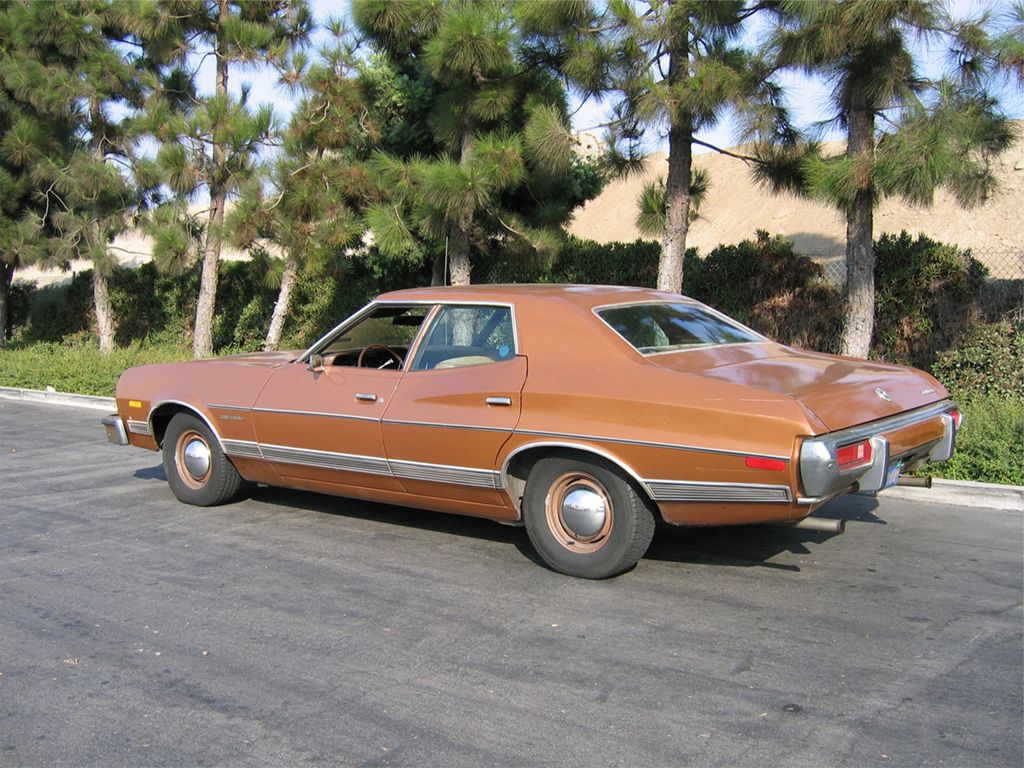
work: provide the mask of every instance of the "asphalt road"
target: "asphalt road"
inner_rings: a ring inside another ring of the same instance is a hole
[[[0,400],[0,766],[239,765],[464,766],[1021,766],[1023,761],[1022,514],[853,497],[836,501],[820,514],[851,519],[844,536],[775,528],[659,530],[649,555],[628,575],[599,583],[564,578],[535,563],[524,531],[484,521],[263,488],[245,500],[216,510],[184,506],[171,497],[156,454],[107,444],[95,411]]]

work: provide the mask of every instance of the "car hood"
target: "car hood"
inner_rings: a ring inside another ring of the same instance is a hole
[[[303,352],[295,350],[280,350],[282,351],[246,353],[205,359],[196,362],[221,364],[226,363],[232,364],[254,366],[277,367],[296,360]]]
[[[798,401],[832,431],[880,419],[947,398],[949,393],[930,375],[912,368],[800,350],[772,343],[725,346],[656,356],[647,359],[660,367],[685,372],[705,378],[782,394]]]

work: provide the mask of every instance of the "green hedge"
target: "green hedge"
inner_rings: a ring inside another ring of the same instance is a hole
[[[58,391],[112,397],[117,379],[126,368],[147,364],[191,359],[191,349],[170,344],[145,344],[135,343],[106,354],[100,353],[93,339],[85,334],[62,342],[40,342],[27,345],[19,345],[0,351],[0,386],[44,389],[49,386]]]
[[[1021,449],[1024,444],[1024,399],[1019,394],[1013,397],[991,395],[970,399],[961,405],[964,415],[964,424],[957,438],[956,450],[952,459],[947,462],[928,465],[924,471],[937,477],[1004,484],[1024,485],[1024,453]]]

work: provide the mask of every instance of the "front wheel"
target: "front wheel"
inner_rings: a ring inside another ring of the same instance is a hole
[[[630,482],[617,467],[603,462],[564,457],[550,457],[538,461],[530,473],[523,499],[523,515],[531,542],[542,559],[554,570],[576,577],[599,579],[617,575],[632,568],[645,553],[653,537],[655,522],[652,512]]]
[[[218,441],[206,424],[196,417],[186,413],[177,413],[170,422],[163,439],[163,464],[168,483],[175,496],[182,502],[199,506],[214,506],[228,502],[238,493],[242,482],[240,475],[221,449]]]

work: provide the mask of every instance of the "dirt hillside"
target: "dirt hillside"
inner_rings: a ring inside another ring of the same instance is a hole
[[[845,245],[845,225],[840,215],[828,206],[787,195],[777,196],[753,183],[746,162],[713,152],[695,157],[695,165],[707,169],[712,183],[700,219],[691,226],[687,243],[705,253],[719,244],[730,244],[752,237],[759,228],[791,239],[800,253],[824,257],[842,257]],[[912,207],[897,199],[885,199],[875,213],[875,234],[906,231],[974,249],[977,255],[1006,277],[1020,276],[1024,254],[1024,137],[1024,121],[1018,124],[1018,141],[994,163],[1000,187],[986,203],[972,210],[962,210],[947,192],[939,190],[932,208]],[[570,227],[571,234],[601,242],[634,240],[641,237],[635,225],[636,201],[646,181],[667,174],[666,154],[658,153],[649,157],[646,173],[610,183],[603,193],[578,211]],[[833,152],[842,151],[842,143],[826,145]],[[1015,260],[1011,256],[1015,251],[1023,254]]]
[[[758,228],[793,239],[798,251],[828,261],[840,259],[844,254],[845,226],[840,216],[828,206],[785,195],[776,196],[754,184],[745,162],[715,152],[695,157],[695,164],[708,170],[712,184],[700,219],[691,226],[687,244],[705,253],[719,244],[731,244],[753,236]],[[963,211],[945,191],[939,191],[931,208],[915,208],[895,199],[886,199],[875,213],[875,234],[900,232],[923,233],[935,239],[972,248],[997,277],[1024,277],[1024,138],[1019,138],[1015,145],[994,163],[1000,186],[990,200],[975,209]],[[603,193],[578,211],[569,229],[573,235],[602,242],[636,240],[641,236],[635,226],[636,202],[645,181],[666,173],[666,154],[657,152],[649,158],[646,173],[610,183]],[[114,240],[114,250],[122,264],[135,265],[149,260],[149,241],[136,231]],[[67,278],[69,273],[28,269],[17,272],[16,279],[37,281],[40,286]],[[594,138],[583,136],[584,152],[598,151]],[[245,258],[244,254],[225,248],[224,259]],[[74,262],[72,272],[90,268],[87,262]],[[1024,137],[1024,122],[1017,123],[1019,137]],[[835,153],[843,150],[840,143],[828,145]]]

